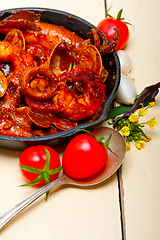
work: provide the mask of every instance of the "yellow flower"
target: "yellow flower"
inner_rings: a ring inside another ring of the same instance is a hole
[[[153,117],[153,118],[145,123],[152,129],[154,129],[154,126],[158,125],[158,121],[155,121],[156,117]]]
[[[155,104],[155,102],[149,102],[148,107],[150,108],[154,106]]]
[[[131,150],[131,148],[129,142],[126,142],[126,146],[127,150]]]
[[[144,145],[145,141],[141,140],[139,140],[135,142],[135,145],[138,150],[140,150],[144,148]]]
[[[151,140],[151,136],[147,136],[147,138],[143,138],[143,139],[145,142],[149,142]]]
[[[137,121],[139,118],[139,116],[136,116],[136,115],[132,113],[129,118],[128,118],[130,122],[137,122]]]
[[[121,132],[124,137],[125,136],[129,136],[130,135],[130,131],[129,127],[125,126],[121,129]]]
[[[142,117],[142,116],[146,116],[149,110],[141,109],[139,109],[138,115]]]

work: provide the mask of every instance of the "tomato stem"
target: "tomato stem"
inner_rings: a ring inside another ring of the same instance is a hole
[[[45,181],[46,185],[47,184],[50,182],[50,178],[49,174],[45,171],[43,173],[43,177]]]
[[[124,22],[124,23],[133,27],[133,25],[131,23],[124,21],[126,19],[122,17],[122,15],[123,9],[121,9],[118,13],[116,18],[118,20],[120,20]],[[112,4],[111,6],[106,12],[106,16],[112,18],[116,19],[112,16],[112,15],[109,14],[110,8],[111,10]]]
[[[118,157],[118,155],[111,150],[108,145],[109,145],[112,135],[111,133],[110,135],[106,141],[104,142],[101,140],[105,139],[105,136],[103,136],[98,139],[93,135],[93,133],[87,130],[83,129],[78,129],[74,132],[76,133],[77,131],[81,131],[85,132],[89,134],[97,141],[105,147],[106,151],[107,154],[108,150],[108,149],[114,154]]]
[[[23,170],[37,174],[38,174],[38,177],[33,181],[29,183],[21,185],[22,186],[32,186],[38,183],[43,179],[44,179],[46,185],[47,184],[50,182],[50,175],[56,174],[57,173],[61,171],[62,167],[62,166],[59,167],[55,169],[50,170],[49,168],[50,166],[50,155],[49,151],[45,148],[46,154],[46,161],[45,165],[43,169],[39,169],[26,166],[23,165],[19,165]],[[46,194],[46,201],[47,199],[49,194],[49,190]]]
[[[111,5],[106,12],[106,16],[108,17],[115,18],[109,14],[109,12],[112,7],[112,5]]]
[[[98,141],[97,139],[93,134],[93,133],[87,130],[83,129],[77,129],[75,132],[75,134],[80,131],[81,131],[85,132],[89,134],[95,139]]]
[[[43,173],[43,177],[45,181],[46,185],[47,184],[50,182],[50,178],[49,174],[45,171]],[[46,196],[45,200],[47,200],[49,195],[49,191],[46,192]]]
[[[112,135],[110,133],[110,135],[106,141],[105,140],[104,145],[107,149],[110,142],[111,138]]]
[[[99,139],[95,139],[99,142],[101,142],[104,138],[105,140],[105,136],[100,137]]]

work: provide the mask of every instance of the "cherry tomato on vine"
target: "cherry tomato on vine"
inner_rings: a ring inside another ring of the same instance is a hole
[[[121,9],[117,15],[117,17],[116,19],[112,17],[112,16],[108,14],[108,11],[111,9],[109,8],[107,12],[107,16],[109,16],[98,23],[97,28],[104,32],[110,41],[114,40],[113,39],[113,34],[114,36],[115,32],[114,28],[117,28],[119,32],[119,39],[117,47],[114,49],[117,51],[123,48],[124,48],[128,41],[130,34],[127,24],[131,25],[130,23],[122,21],[125,19],[121,17],[123,9]]]
[[[52,148],[48,146],[42,145],[35,145],[37,146],[32,146],[25,149],[21,154],[19,160],[20,169],[24,178],[30,183],[22,185],[28,186],[31,185],[44,185],[54,180],[58,177],[59,171],[60,171],[62,167],[61,166],[60,159],[58,153]]]
[[[108,148],[108,144],[110,139],[107,139],[106,143],[101,144],[103,143],[100,141],[104,138],[98,139],[97,139],[89,134],[85,133],[76,136],[70,141],[65,150],[62,157],[62,164],[64,172],[69,176],[73,178],[79,179],[86,178],[96,173],[103,168],[106,164],[108,158],[108,154],[107,150]]]

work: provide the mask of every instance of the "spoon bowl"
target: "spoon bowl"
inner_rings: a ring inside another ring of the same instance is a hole
[[[121,165],[124,159],[125,154],[126,150],[126,144],[124,139],[121,134],[117,131],[113,129],[106,127],[101,127],[94,129],[92,132],[93,134],[97,139],[103,136],[105,136],[105,138],[101,141],[105,142],[111,134],[112,136],[109,144],[109,148],[113,151],[108,151],[108,159],[106,165],[99,171],[95,174],[90,177],[83,179],[74,179],[67,176],[66,177],[68,180],[77,185],[84,186],[88,186],[95,185],[104,181],[114,174]]]
[[[101,127],[93,130],[92,133],[96,136],[94,137],[98,138],[104,135],[106,137],[102,140],[105,141],[110,135],[111,134],[112,135],[111,140],[109,145],[110,149],[114,152],[108,151],[108,159],[106,165],[99,171],[95,174],[90,177],[83,179],[74,179],[66,175],[61,170],[60,176],[59,178],[51,182],[38,190],[23,200],[7,211],[1,215],[0,216],[0,229],[10,220],[16,215],[45,193],[52,189],[52,188],[56,186],[65,184],[69,184],[81,187],[92,186],[96,185],[104,181],[114,174],[118,169],[121,165],[124,159],[126,151],[126,146],[125,141],[121,134],[115,130],[110,128],[105,127]]]

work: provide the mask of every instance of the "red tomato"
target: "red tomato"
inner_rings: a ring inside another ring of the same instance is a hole
[[[23,151],[21,155],[20,154],[19,164],[22,165],[30,167],[39,169],[43,169],[46,163],[46,153],[45,148],[49,151],[50,155],[50,161],[49,170],[51,170],[60,167],[61,165],[59,156],[56,151],[52,148],[48,146],[42,145],[36,145],[38,146],[33,146],[29,147]],[[24,170],[20,167],[22,174],[27,181],[30,182],[34,180],[38,177],[38,174],[34,173]],[[55,180],[58,176],[59,173],[55,173],[57,174],[50,175],[50,181],[51,181]],[[45,184],[45,182],[43,178],[41,181],[36,184],[37,185],[41,184]]]
[[[69,176],[77,179],[86,178],[96,173],[105,166],[108,158],[108,153],[103,145],[98,142],[95,138],[88,134],[80,134],[75,137],[70,141],[65,150],[62,159],[62,164],[64,172]]]
[[[97,28],[103,31],[111,42],[113,40],[113,36],[115,33],[115,32],[114,28],[117,28],[119,32],[119,39],[117,47],[114,49],[117,51],[123,48],[125,48],[124,47],[128,41],[129,37],[129,31],[128,27],[124,21],[110,17],[107,18],[102,20],[97,26]]]

